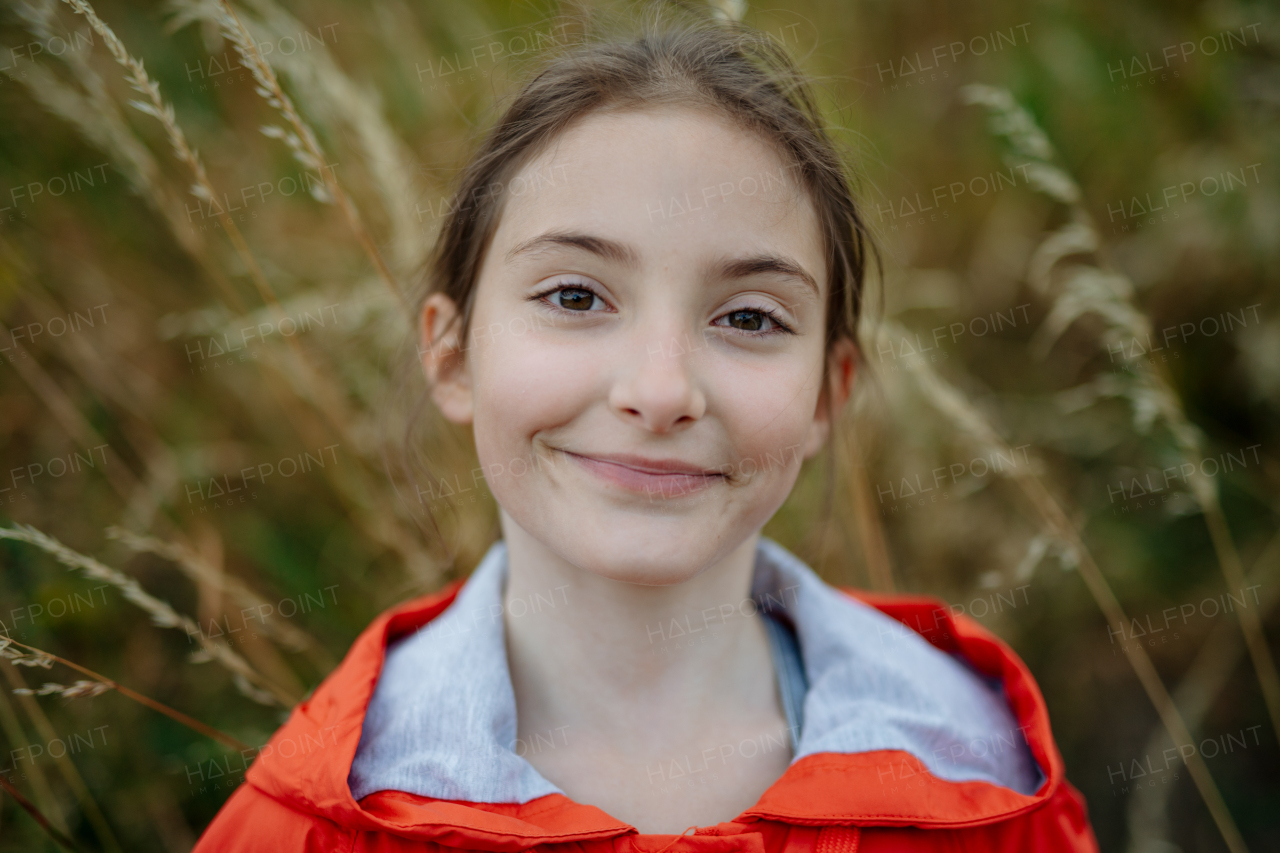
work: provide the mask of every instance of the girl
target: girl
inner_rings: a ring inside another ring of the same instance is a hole
[[[834,589],[759,531],[789,495],[803,461],[819,452],[851,390],[866,247],[863,226],[840,161],[799,75],[770,40],[727,25],[657,25],[635,40],[583,44],[556,58],[520,92],[471,160],[433,256],[419,321],[431,397],[448,420],[471,425],[483,474],[499,506],[502,535],[467,581],[387,612],[362,634],[342,664],[273,738],[202,839],[197,851],[428,850],[821,853],[861,850],[1095,850],[1081,797],[1065,780],[1042,698],[1027,669],[1002,642],[930,598],[866,596]]]

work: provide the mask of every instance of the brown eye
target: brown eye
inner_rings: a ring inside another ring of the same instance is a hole
[[[596,297],[591,291],[580,288],[565,288],[556,292],[559,306],[568,310],[583,311],[590,310]]]
[[[744,333],[753,338],[762,338],[777,333],[796,334],[793,330],[779,319],[771,309],[745,307],[728,312],[716,318],[714,325],[723,328],[730,328]]]
[[[730,326],[745,331],[759,331],[764,327],[765,315],[761,312],[755,311],[741,310],[732,312],[726,316]]]

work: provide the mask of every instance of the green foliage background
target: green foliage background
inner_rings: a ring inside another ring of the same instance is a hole
[[[1248,747],[1204,758],[1250,850],[1280,847],[1278,740],[1236,613],[1206,617],[1203,602],[1234,591],[1202,509],[1216,495],[1267,636],[1278,634],[1280,487],[1280,169],[1280,13],[1272,3],[1061,0],[795,2],[745,10],[745,20],[782,42],[819,81],[822,103],[857,172],[867,214],[885,249],[885,275],[872,294],[863,385],[834,452],[809,463],[790,501],[765,530],[836,583],[929,593],[971,613],[1015,647],[1043,687],[1071,781],[1085,793],[1102,849],[1226,849],[1184,767],[1118,783],[1112,770],[1151,756],[1161,722],[1119,646],[1142,642],[1199,743],[1248,731]],[[0,541],[0,620],[12,637],[78,663],[258,746],[286,713],[247,695],[298,697],[315,686],[380,610],[467,573],[497,534],[495,506],[483,486],[445,502],[423,465],[448,482],[474,482],[470,437],[425,417],[412,431],[412,468],[399,466],[402,434],[422,391],[404,309],[379,277],[331,192],[298,189],[321,173],[261,126],[286,127],[216,26],[217,2],[103,2],[95,10],[154,79],[246,242],[239,253],[156,118],[127,104],[142,99],[84,18],[62,3],[4,1],[0,15],[0,352],[0,522],[28,524],[128,575],[238,653],[257,675],[242,687],[185,632],[158,627],[121,593],[23,542]],[[527,46],[571,39],[603,6],[478,1],[249,0],[236,11],[261,45],[398,283],[411,283],[468,147],[537,57]],[[5,778],[88,849],[186,851],[242,777],[205,778],[214,759],[237,767],[235,753],[114,692],[91,698],[15,697],[9,678],[0,706],[4,753],[77,734],[94,742],[65,761],[0,759]],[[1054,145],[1043,174],[1076,183],[1078,205],[1026,180],[1027,149],[990,132],[987,113],[962,97],[971,82],[1009,90]],[[1198,614],[1159,634],[1108,623],[1077,568],[1081,555],[1020,487],[1028,476],[1048,486],[1129,616],[1160,625],[1164,609],[1196,604]],[[1088,215],[1101,245],[1037,277],[1032,262],[1050,234]],[[0,795],[0,851],[56,849],[12,798]],[[986,472],[994,446],[963,424],[977,416],[1019,453],[1014,471]],[[112,525],[183,548],[181,559],[141,551],[105,534]],[[215,481],[268,463],[276,473],[235,495],[216,495]],[[268,331],[243,352],[209,356],[216,340],[259,322]],[[1160,478],[1190,457],[1232,463],[1215,477]],[[1165,187],[1239,175],[1230,190],[1176,194],[1157,212]],[[69,670],[1,666],[30,685],[81,678]],[[911,485],[955,464],[965,473],[925,494]],[[1128,332],[1146,323],[1164,349],[1150,354]],[[244,620],[245,595],[271,606],[270,619]],[[999,172],[1018,179],[982,194],[973,180]],[[281,307],[255,286],[251,255]],[[1133,482],[1169,486],[1137,499]],[[1214,335],[1206,322],[1242,318]],[[97,446],[101,464],[75,463]],[[80,469],[53,475],[58,457]],[[956,388],[961,410],[939,395]]]

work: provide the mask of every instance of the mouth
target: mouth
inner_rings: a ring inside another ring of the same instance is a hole
[[[720,472],[677,459],[654,459],[622,454],[586,455],[560,450],[597,478],[611,485],[654,498],[673,498],[702,491],[724,480],[724,475]]]

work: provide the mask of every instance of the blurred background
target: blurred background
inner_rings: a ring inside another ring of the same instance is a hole
[[[1280,593],[1280,9],[1269,3],[1059,0],[792,2],[764,7],[722,2],[709,13],[743,20],[784,46],[817,81],[823,109],[856,174],[866,217],[883,249],[884,273],[869,288],[860,389],[829,452],[808,463],[793,496],[765,530],[835,584],[932,594],[996,632],[1028,663],[1044,691],[1071,782],[1084,793],[1103,850],[1212,851],[1280,849],[1280,690],[1274,667]],[[0,12],[0,616],[3,636],[83,666],[258,747],[382,609],[466,575],[499,533],[469,436],[425,410],[406,304],[469,147],[541,55],[581,38],[585,22],[640,6],[476,0],[279,0],[67,3],[3,0]],[[238,783],[250,758],[118,693],[72,688],[88,676],[12,644],[0,669],[0,776],[85,850],[186,851]],[[0,851],[58,849],[8,794],[0,795]],[[1225,808],[1212,810],[1173,750],[1206,768]]]

